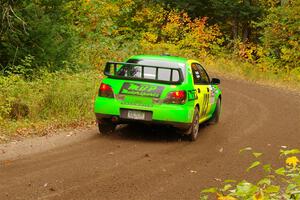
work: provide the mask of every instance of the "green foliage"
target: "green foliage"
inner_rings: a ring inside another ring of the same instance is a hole
[[[224,33],[231,39],[235,40],[240,38],[244,41],[252,39],[251,32],[253,32],[253,28],[251,25],[251,21],[256,21],[262,16],[263,10],[262,6],[260,2],[261,1],[247,0],[242,1],[238,0],[209,0],[201,1],[193,0],[187,1],[175,0],[158,0],[164,3],[171,7],[177,7],[185,10],[194,18],[205,17],[209,17],[209,24],[218,24],[221,28]]]
[[[285,69],[289,74],[291,69],[298,68],[300,63],[300,47],[299,43],[300,37],[299,29],[300,25],[300,1],[290,1],[290,3],[284,6],[280,6],[270,9],[268,14],[261,23],[258,24],[258,26],[263,28],[262,35],[262,44],[264,51],[264,55],[262,55],[261,61],[266,63],[270,65],[274,65],[280,68]]]
[[[294,149],[290,150],[280,150],[280,155],[285,157],[285,163],[284,167],[279,168],[275,169],[269,164],[263,165],[262,168],[266,175],[254,183],[244,180],[238,182],[234,185],[230,184],[226,181],[224,181],[223,186],[218,188],[217,187],[209,188],[202,190],[200,199],[208,199],[211,197],[217,196],[217,200],[263,200],[300,199],[300,162],[296,156],[290,156],[300,153],[299,149]],[[247,170],[248,171],[259,165],[262,161],[256,160],[251,164]],[[256,159],[258,155],[262,155],[262,153],[252,152],[252,153]],[[252,149],[248,147],[239,152],[252,151]]]
[[[24,70],[39,70],[41,66],[51,71],[54,71],[63,67],[64,67],[63,61],[70,60],[71,53],[75,42],[74,33],[71,22],[67,17],[68,10],[64,8],[68,0],[60,1],[48,1],[44,0],[28,1],[30,0],[18,1],[5,0],[0,2],[0,16],[2,20],[0,30],[0,71],[4,74],[17,72],[18,74],[21,66],[24,66]],[[30,57],[32,58],[30,67],[24,65],[23,61]]]

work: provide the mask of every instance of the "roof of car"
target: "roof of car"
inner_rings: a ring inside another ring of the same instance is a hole
[[[157,60],[161,60],[173,62],[185,63],[189,60],[188,59],[181,57],[166,55],[136,55],[129,58],[132,59],[136,59],[140,60],[145,59]]]

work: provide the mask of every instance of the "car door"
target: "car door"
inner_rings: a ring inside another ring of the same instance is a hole
[[[204,106],[203,113],[201,113],[203,118],[206,119],[210,116],[207,115],[209,115],[213,102],[211,97],[212,91],[211,82],[210,84],[210,79],[205,69],[199,64],[197,64],[198,69],[199,69],[201,80],[200,85],[201,83],[201,85],[205,91],[204,95],[205,95],[204,103],[203,101]]]
[[[200,122],[204,121],[206,118],[209,107],[209,89],[207,79],[208,78],[207,76],[201,77],[203,76],[203,72],[201,69],[201,65],[197,63],[192,63],[191,66],[193,77],[194,87],[196,91],[197,97],[198,95],[198,101],[197,99],[200,108],[199,113],[200,117],[199,115]]]

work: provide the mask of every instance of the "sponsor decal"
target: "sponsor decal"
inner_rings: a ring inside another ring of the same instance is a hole
[[[209,86],[210,90],[210,95],[211,93],[210,98],[210,104],[214,104],[215,102],[215,96],[216,90],[213,86]]]
[[[159,86],[147,84],[129,83],[124,83],[121,89],[120,94],[130,95],[134,95],[147,97],[158,98],[160,97],[162,92],[164,88],[163,86]]]
[[[209,100],[209,94],[204,94],[203,103],[202,107],[202,111],[200,112],[200,116],[206,116],[208,110]]]
[[[188,101],[194,100],[199,98],[198,97],[196,91],[197,90],[189,90],[188,93]]]

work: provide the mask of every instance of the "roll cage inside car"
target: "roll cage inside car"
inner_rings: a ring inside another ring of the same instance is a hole
[[[184,78],[183,73],[181,68],[172,67],[156,66],[140,64],[124,62],[108,62],[106,65],[105,69],[104,74],[110,78],[119,79],[132,80],[136,80],[150,82],[154,82],[170,84],[181,84],[184,80]],[[165,75],[168,74],[168,76],[163,76],[161,75]]]

